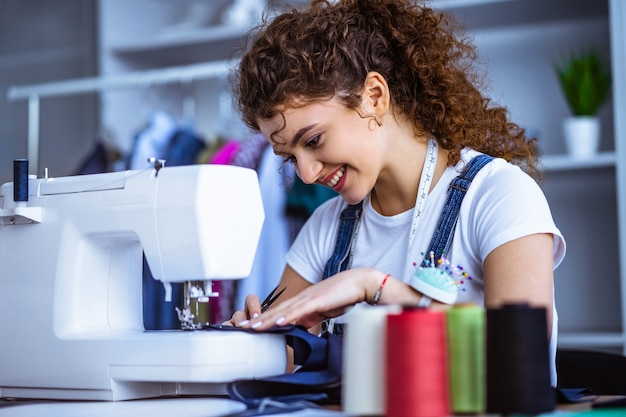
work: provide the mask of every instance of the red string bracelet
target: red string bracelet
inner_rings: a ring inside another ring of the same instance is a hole
[[[372,305],[377,305],[379,302],[384,286],[391,275],[392,274],[386,274],[380,286],[374,295]]]

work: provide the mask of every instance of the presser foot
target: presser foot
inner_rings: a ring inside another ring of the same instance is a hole
[[[186,330],[195,330],[202,329],[204,325],[201,323],[196,323],[194,320],[196,317],[189,308],[180,309],[179,307],[176,307],[178,318],[181,324],[181,329]]]
[[[184,308],[175,307],[181,324],[181,328],[185,330],[194,330],[201,329],[206,325],[210,324],[211,320],[208,307],[210,298],[218,297],[219,293],[212,290],[212,282],[208,280],[201,281],[187,281],[184,285],[184,292],[185,296],[184,303]]]

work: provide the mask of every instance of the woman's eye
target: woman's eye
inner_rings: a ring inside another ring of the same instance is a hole
[[[315,147],[319,142],[321,138],[321,135],[316,135],[308,141],[306,142],[306,146],[309,147]]]
[[[313,148],[319,145],[319,143],[321,139],[321,134],[320,134],[311,138],[311,139],[304,143],[304,146]],[[282,159],[283,159],[283,163],[288,163],[297,164],[297,158],[293,155],[284,155]]]

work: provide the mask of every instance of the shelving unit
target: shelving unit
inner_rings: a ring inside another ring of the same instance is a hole
[[[611,51],[613,79],[613,100],[615,127],[614,143],[618,162],[616,166],[617,208],[620,221],[617,225],[619,266],[620,276],[621,315],[622,325],[620,335],[623,341],[622,350],[626,354],[626,338],[625,334],[626,324],[626,221],[624,211],[626,207],[626,167],[625,163],[626,155],[626,23],[626,6],[622,0],[610,0]]]
[[[226,63],[234,63],[237,57],[233,53],[250,25],[231,26],[221,23],[220,16],[231,2],[224,0],[217,0],[210,2],[196,2],[189,0],[173,2],[158,0],[138,0],[130,3],[119,1],[99,1],[100,35],[100,73],[104,76],[117,76],[128,72],[147,71],[172,67],[195,66],[218,61]],[[177,85],[159,86],[146,83],[146,88],[126,92],[106,93],[101,95],[101,111],[103,123],[116,139],[122,149],[130,150],[134,136],[155,110],[163,110],[176,119],[190,119],[198,131],[209,141],[216,135],[216,130],[220,124],[228,124],[233,115],[224,104],[228,71],[224,70],[223,75],[208,79],[189,77],[187,81]],[[205,25],[198,20],[193,24],[187,24],[192,8],[202,4],[207,8],[201,11]],[[185,114],[185,105],[188,101],[192,103],[194,115]]]
[[[434,0],[468,26],[490,78],[491,97],[497,102],[507,106],[513,119],[538,138],[540,148],[545,155],[540,162],[544,172],[542,184],[557,224],[565,235],[568,247],[566,259],[555,272],[556,300],[559,317],[559,345],[624,352],[625,347],[624,326],[626,309],[623,302],[626,283],[626,252],[620,242],[626,242],[626,219],[617,208],[625,205],[623,154],[620,142],[626,140],[625,132],[620,120],[626,119],[624,104],[617,103],[624,95],[624,10],[621,1],[507,0],[500,1],[460,0]],[[612,61],[614,77],[613,101],[604,107],[599,114],[603,132],[600,152],[590,159],[574,159],[566,154],[561,128],[562,121],[569,113],[554,72],[554,64],[571,53],[592,46]]]

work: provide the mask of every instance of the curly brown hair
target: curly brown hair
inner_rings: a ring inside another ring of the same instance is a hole
[[[478,90],[483,81],[476,68],[477,52],[461,25],[449,15],[412,0],[341,0],[332,3],[318,0],[313,2],[310,8],[285,12],[265,21],[248,35],[252,43],[246,50],[234,75],[234,91],[244,123],[253,130],[259,130],[258,120],[271,118],[278,113],[280,106],[295,106],[336,97],[349,108],[357,109],[361,101],[359,93],[369,71],[376,71],[384,76],[389,86],[393,109],[413,121],[415,130],[432,134],[441,146],[450,151],[448,164],[459,162],[461,148],[468,147],[517,164],[538,180],[536,139],[528,139],[523,128],[509,120],[507,108],[495,105]]]

